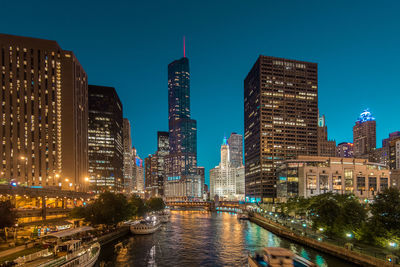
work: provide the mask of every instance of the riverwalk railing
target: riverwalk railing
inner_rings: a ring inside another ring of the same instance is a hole
[[[259,225],[273,233],[277,235],[291,240],[295,242],[315,249],[324,252],[353,263],[363,266],[400,266],[391,262],[380,259],[352,250],[351,250],[331,244],[313,239],[305,236],[302,236],[294,232],[290,229],[272,221],[256,213],[250,213],[249,219],[253,222]]]

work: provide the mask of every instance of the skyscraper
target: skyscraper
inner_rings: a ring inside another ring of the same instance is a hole
[[[231,133],[231,134],[227,142],[229,146],[230,160],[233,167],[238,167],[243,166],[243,136],[239,134],[235,133]]]
[[[0,34],[0,46],[1,82],[0,98],[2,99],[0,135],[2,142],[0,146],[0,154],[2,179],[11,182],[27,186],[60,187],[72,190],[85,191],[87,187],[86,177],[88,173],[87,142],[88,102],[87,75],[74,54],[70,51],[62,50],[56,41]]]
[[[123,120],[123,141],[124,163],[123,167],[124,185],[124,192],[129,193],[133,191],[133,166],[132,147],[131,130],[131,126],[129,121],[126,117]]]
[[[167,197],[178,198],[189,198],[201,196],[201,188],[199,176],[196,174],[197,158],[197,136],[196,121],[190,118],[190,79],[189,62],[188,58],[184,57],[174,61],[168,65],[168,96],[169,118],[169,154],[166,158],[167,174],[167,179],[165,185],[165,193]]]
[[[221,154],[221,160],[219,165],[214,168],[210,170],[210,196],[212,200],[217,196],[221,199],[233,200],[242,199],[244,198],[243,185],[244,187],[244,170],[243,165],[237,167],[232,164],[230,156],[230,146],[229,146],[226,138],[224,138],[222,143],[220,152]]]
[[[89,85],[89,169],[91,190],[97,192],[108,190],[118,192],[122,192],[124,187],[123,166],[124,168],[123,126],[122,105],[115,89],[112,87]]]
[[[373,151],[376,147],[376,123],[375,119],[368,110],[361,113],[353,129],[354,157],[368,158],[368,154]]]
[[[336,141],[332,140],[328,140],[328,132],[327,127],[325,121],[325,116],[323,115],[318,117],[318,123],[318,152],[318,156],[335,157],[336,153]]]
[[[294,158],[298,155],[317,155],[318,151],[317,142],[318,100],[318,65],[314,63],[264,56],[260,56],[245,79],[244,84],[245,167],[246,176],[245,180],[246,196],[248,200],[270,202],[276,197],[276,168],[286,159]]]

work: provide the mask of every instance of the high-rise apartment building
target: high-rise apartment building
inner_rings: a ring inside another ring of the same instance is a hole
[[[356,122],[357,123],[353,127],[353,135],[354,153],[354,157],[359,158],[368,158],[368,154],[373,151],[376,147],[376,123],[375,119],[368,110],[363,111]]]
[[[391,141],[400,137],[400,131],[396,131],[389,134],[389,137],[382,140],[382,149],[381,162],[384,164],[389,165],[390,157],[390,141]]]
[[[117,192],[123,192],[124,186],[124,178],[123,174],[124,160],[123,133],[123,116],[122,105],[115,89],[112,87],[89,85],[89,139],[88,143],[89,149],[89,164],[90,186],[92,191],[99,192],[107,190]]]
[[[244,199],[244,169],[243,165],[237,167],[232,164],[230,157],[230,144],[229,146],[227,140],[225,137],[221,146],[221,160],[219,165],[214,168],[210,170],[210,196],[213,200],[217,195],[219,199],[234,200]]]
[[[276,168],[286,159],[294,158],[298,155],[317,155],[318,151],[317,142],[318,100],[318,65],[314,63],[264,56],[260,56],[245,79],[244,84],[245,167],[246,176],[245,180],[246,196],[248,201],[258,201],[271,202],[276,196]]]
[[[319,116],[318,121],[318,150],[318,156],[334,157],[336,154],[336,141],[332,140],[328,140],[328,134],[327,127],[325,121],[325,116],[323,115],[324,116]]]
[[[184,198],[201,197],[201,182],[199,177],[196,173],[197,159],[197,134],[196,121],[190,118],[190,79],[189,62],[188,58],[184,57],[174,61],[168,65],[168,96],[169,118],[169,154],[166,158],[167,178],[164,185],[166,196],[172,198]]]
[[[390,169],[394,170],[395,169],[400,170],[400,137],[396,137],[398,138],[393,138],[389,143],[389,165]]]
[[[132,192],[134,187],[133,184],[133,160],[132,147],[131,130],[131,126],[129,121],[126,117],[123,120],[123,155],[124,159],[123,168],[124,186],[124,190],[127,194]]]
[[[235,133],[231,133],[230,137],[228,138],[227,142],[229,146],[230,160],[232,166],[237,167],[243,166],[243,136],[239,134]]]
[[[345,142],[341,142],[343,143],[338,144],[336,148],[336,157],[339,157],[350,158],[354,157],[353,148],[354,147],[353,143]]]
[[[0,81],[1,117],[0,138],[1,178],[6,181],[27,186],[54,187],[80,191],[86,191],[88,170],[87,145],[88,102],[87,75],[74,54],[70,51],[62,50],[56,41],[0,34],[0,56],[1,72]]]

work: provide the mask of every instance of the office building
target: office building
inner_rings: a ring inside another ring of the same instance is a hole
[[[230,137],[229,137],[227,142],[229,146],[230,160],[231,163],[233,167],[239,167],[243,166],[243,136],[239,134],[235,133],[231,133]]]
[[[323,115],[318,117],[318,133],[317,131],[318,136],[318,156],[320,156],[335,157],[336,153],[336,141],[332,140],[328,140],[328,134],[327,127],[325,121],[325,116]]]
[[[135,193],[141,196],[144,196],[145,182],[145,171],[143,163],[143,161],[139,156],[136,149],[133,146],[132,151],[134,164],[133,165],[133,175],[134,193]]]
[[[244,200],[244,169],[243,165],[237,167],[232,164],[230,160],[230,146],[229,146],[226,138],[224,138],[221,147],[221,160],[219,165],[214,168],[210,170],[210,195],[211,199],[215,199],[215,198],[227,200]]]
[[[200,177],[196,174],[197,160],[197,130],[196,121],[190,118],[190,77],[189,62],[188,58],[184,57],[174,61],[168,65],[168,91],[169,123],[169,154],[166,158],[166,168],[167,178],[164,184],[165,190],[165,194],[167,198],[184,199],[189,199],[201,196],[201,184]]]
[[[389,149],[390,141],[391,141],[399,137],[400,137],[400,131],[396,131],[389,134],[389,137],[382,140],[382,156],[381,154],[382,159],[381,160],[383,164],[389,165],[390,157],[390,153]]]
[[[318,103],[318,65],[314,63],[264,56],[260,56],[244,80],[244,90],[245,162],[245,179],[246,197],[248,201],[255,201],[272,202],[276,196],[276,169],[284,160],[296,157],[298,155],[317,155],[318,151],[317,141]]]
[[[353,143],[345,142],[341,142],[343,143],[338,144],[336,148],[336,157],[341,157],[350,158],[354,157],[353,152],[353,147],[354,147]]]
[[[353,194],[362,199],[367,199],[371,200],[390,185],[390,172],[388,167],[382,164],[372,163],[365,159],[326,157],[304,156],[299,156],[295,159],[287,160],[278,168],[277,175],[278,180],[277,189],[278,198],[280,202],[285,202],[289,198],[298,196],[307,198],[313,196],[329,192],[341,194]]]
[[[375,119],[368,110],[363,111],[356,122],[357,123],[353,127],[353,135],[354,153],[354,157],[359,158],[368,158],[368,154],[376,148],[376,123]]]
[[[89,85],[89,139],[88,143],[89,151],[89,165],[90,187],[93,192],[111,191],[116,192],[123,192],[124,186],[124,178],[123,174],[124,162],[123,131],[123,126],[122,105],[115,89],[112,87]]]
[[[123,166],[124,188],[124,192],[128,193],[132,192],[134,187],[133,184],[133,160],[132,147],[131,130],[131,126],[129,121],[126,117],[123,120],[123,155],[124,159]]]
[[[400,169],[400,137],[396,137],[398,138],[393,138],[389,143],[389,165],[390,169],[394,170],[395,169]]]
[[[0,46],[1,82],[0,98],[2,102],[0,137],[1,179],[8,183],[18,185],[41,187],[61,187],[68,190],[87,191],[88,169],[87,145],[88,101],[87,75],[73,52],[64,50],[60,47],[56,41],[0,34]]]

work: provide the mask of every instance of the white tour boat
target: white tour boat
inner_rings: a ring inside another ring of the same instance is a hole
[[[316,267],[316,265],[306,259],[299,256],[291,251],[290,250],[278,247],[267,247],[263,249],[263,254],[255,254],[255,256],[248,256],[248,267],[262,267],[266,266],[273,267]]]
[[[141,234],[151,234],[157,231],[160,227],[160,222],[154,215],[151,220],[148,217],[146,220],[142,220],[138,222],[136,222],[130,225],[130,229],[131,233],[140,235]]]

